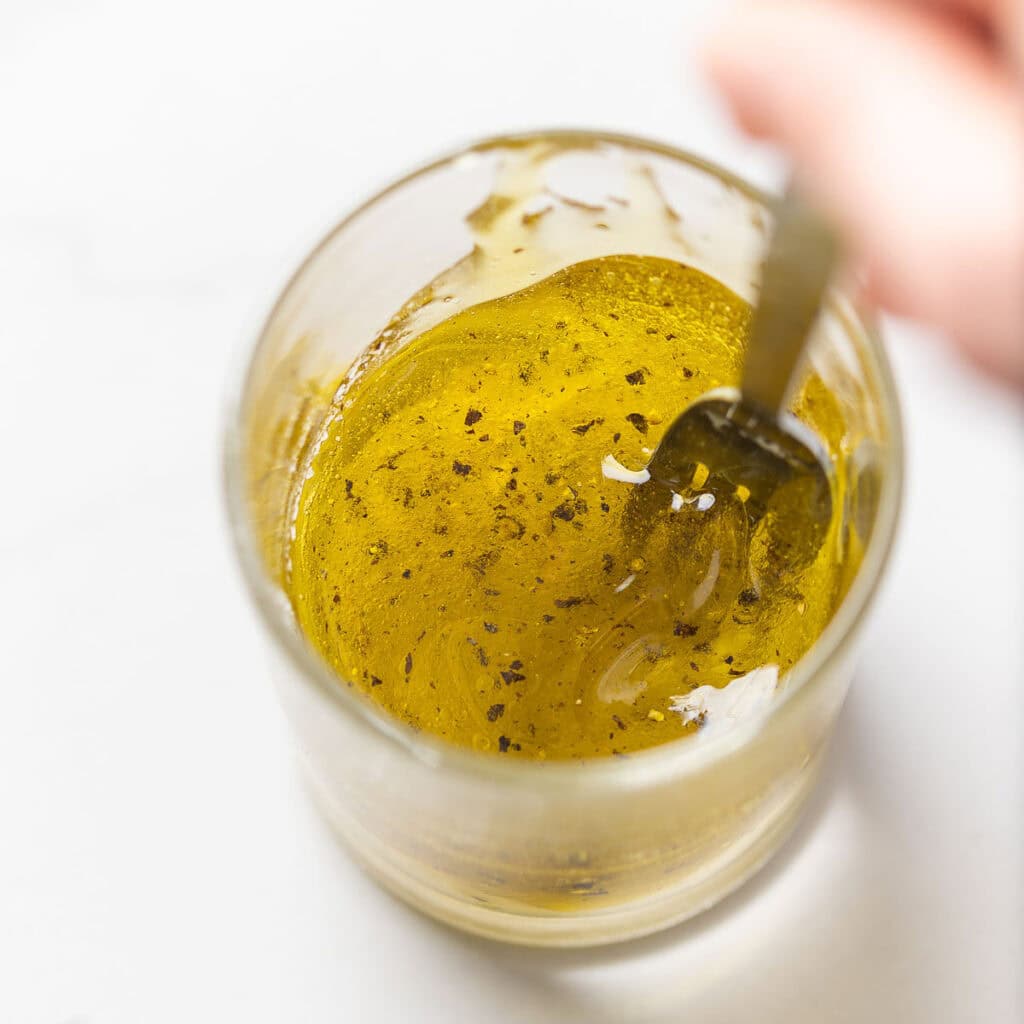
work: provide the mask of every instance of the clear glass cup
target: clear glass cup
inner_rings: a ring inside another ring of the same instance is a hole
[[[536,161],[538,194],[548,187],[588,204],[630,173],[650,176],[676,227],[645,252],[694,264],[751,300],[771,214],[767,197],[730,174],[683,152],[639,139],[582,132],[557,132],[490,140],[433,162],[381,191],[339,224],[302,264],[273,308],[233,389],[226,440],[227,497],[237,553],[266,631],[276,680],[314,793],[324,813],[357,859],[383,884],[421,910],[469,932],[532,945],[579,946],[615,941],[660,929],[707,908],[750,876],[779,847],[807,796],[849,683],[866,613],[886,563],[897,519],[902,474],[899,412],[891,374],[879,338],[841,294],[833,296],[814,340],[809,361],[839,399],[849,431],[832,442],[835,456],[850,460],[854,484],[844,504],[845,531],[864,548],[863,562],[840,608],[814,647],[794,668],[764,718],[700,743],[687,738],[631,755],[581,762],[524,762],[465,750],[412,731],[363,700],[322,662],[300,633],[282,587],[294,508],[305,465],[340,377],[411,295],[465,256],[474,243],[466,218],[482,208],[507,160],[526,146],[547,145],[547,155]],[[595,231],[566,238],[552,266],[627,250],[614,232]],[[524,285],[501,274],[463,300],[480,301]]]

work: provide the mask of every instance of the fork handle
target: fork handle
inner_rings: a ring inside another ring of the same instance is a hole
[[[803,203],[790,187],[776,208],[775,225],[768,251],[763,262],[759,301],[754,313],[744,365],[741,388],[744,398],[775,414],[785,409],[797,368],[801,361],[809,334],[819,313],[825,292],[838,260],[839,250],[836,237],[818,214]]]

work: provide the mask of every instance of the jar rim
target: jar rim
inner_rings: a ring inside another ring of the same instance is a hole
[[[770,195],[713,162],[666,143],[628,134],[589,129],[542,129],[490,136],[450,150],[397,178],[359,202],[327,232],[294,269],[254,336],[239,349],[227,396],[223,434],[223,481],[230,529],[245,583],[262,622],[300,680],[325,702],[325,713],[339,712],[428,767],[469,776],[480,782],[552,789],[591,787],[598,781],[612,789],[626,790],[703,771],[742,748],[784,715],[796,697],[845,656],[865,621],[887,567],[897,527],[903,488],[903,430],[894,376],[876,325],[864,311],[855,309],[848,299],[833,302],[833,311],[848,327],[856,323],[880,389],[882,411],[889,431],[878,511],[861,565],[833,617],[807,653],[789,670],[785,687],[759,720],[729,730],[696,744],[686,736],[619,757],[547,761],[503,758],[457,746],[433,735],[417,732],[350,691],[304,640],[286,614],[280,591],[269,575],[247,515],[244,475],[244,423],[249,372],[283,303],[315,260],[346,228],[377,203],[416,180],[469,155],[543,142],[562,143],[568,151],[606,144],[668,158],[705,173],[764,207],[772,201]]]

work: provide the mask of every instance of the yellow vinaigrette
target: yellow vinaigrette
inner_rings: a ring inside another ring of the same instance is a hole
[[[408,725],[462,746],[509,756],[556,759],[624,754],[694,733],[705,725],[703,714],[685,710],[687,695],[700,686],[723,688],[768,665],[783,673],[811,647],[836,609],[856,568],[857,550],[840,542],[838,521],[812,565],[795,570],[777,562],[762,530],[748,524],[741,494],[710,494],[695,500],[665,493],[665,513],[640,545],[623,523],[632,483],[614,468],[641,469],[673,416],[708,389],[737,381],[751,308],[728,288],[695,269],[655,257],[609,256],[574,264],[516,293],[471,307],[424,331],[388,357],[366,364],[343,383],[298,499],[288,590],[302,630],[342,679]],[[845,429],[837,404],[817,376],[809,375],[792,407],[820,433],[835,459]],[[844,492],[842,462],[836,461],[837,496]]]

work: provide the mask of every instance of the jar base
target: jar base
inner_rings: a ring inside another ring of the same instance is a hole
[[[822,751],[818,752],[796,779],[761,829],[752,833],[744,844],[735,844],[696,876],[689,876],[672,890],[593,912],[546,912],[527,908],[501,909],[437,890],[397,862],[392,850],[337,807],[308,764],[303,764],[303,774],[315,805],[355,862],[382,887],[418,911],[453,928],[491,940],[523,946],[571,949],[608,945],[646,936],[675,926],[709,909],[753,877],[777,852],[794,829],[818,777]]]

